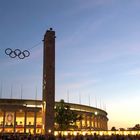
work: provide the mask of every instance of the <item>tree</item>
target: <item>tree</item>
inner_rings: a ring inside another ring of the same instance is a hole
[[[136,130],[140,130],[140,124],[137,124],[131,129]]]
[[[77,121],[82,119],[81,115],[76,114],[73,110],[70,110],[70,106],[65,104],[64,101],[65,100],[60,100],[60,103],[59,104],[55,106],[55,123],[59,124],[58,125],[58,129],[62,131],[67,130],[73,126],[73,124]]]
[[[125,131],[125,128],[119,128],[120,131]]]
[[[116,127],[113,126],[111,129],[111,131],[116,131],[117,130]]]

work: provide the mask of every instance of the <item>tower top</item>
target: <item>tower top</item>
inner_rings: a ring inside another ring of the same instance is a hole
[[[46,32],[54,32],[56,31],[53,31],[53,28],[49,28]]]
[[[47,30],[44,36],[44,40],[42,41],[45,41],[49,39],[50,40],[51,39],[55,39],[56,38],[55,35],[55,31],[53,31],[53,28],[51,28]]]

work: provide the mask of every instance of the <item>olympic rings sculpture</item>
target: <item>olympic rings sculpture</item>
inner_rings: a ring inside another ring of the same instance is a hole
[[[11,48],[7,48],[6,50],[5,48],[5,54],[8,55],[10,56],[8,57],[14,58],[18,57],[20,59],[24,59],[25,57],[29,57],[30,53],[28,50],[20,51],[22,50],[18,49],[12,50]]]

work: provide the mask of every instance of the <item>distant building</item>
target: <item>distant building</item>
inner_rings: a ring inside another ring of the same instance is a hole
[[[24,133],[41,134],[43,130],[42,119],[43,111],[42,101],[37,100],[30,100],[10,99],[0,99],[0,132],[12,133],[16,132],[20,133]],[[108,123],[107,113],[106,111],[96,108],[84,105],[69,103],[65,103],[72,107],[70,108],[83,116],[83,118],[81,121],[77,121],[76,123],[77,127],[72,129],[75,130],[107,130],[108,128],[107,121]],[[55,130],[57,130],[57,126],[55,123]],[[54,103],[57,104],[59,104],[59,102]]]

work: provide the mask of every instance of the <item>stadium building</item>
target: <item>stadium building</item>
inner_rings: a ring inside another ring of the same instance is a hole
[[[42,100],[35,100],[13,99],[0,99],[0,132],[13,133],[17,132],[20,133],[45,134],[46,134],[51,131],[51,133],[55,133],[53,132],[57,130],[57,126],[54,122],[54,117],[55,115],[54,108],[56,104],[59,104],[59,102],[55,102],[55,31],[53,31],[51,27],[50,30],[47,30],[44,36],[44,41],[43,39],[44,44],[43,51],[43,71]],[[88,106],[76,104],[69,103],[65,103],[69,105],[71,109],[75,111],[79,114],[82,115],[82,120],[76,122],[77,127],[72,129],[75,130],[107,130],[107,124],[108,120],[106,111],[96,108]]]
[[[42,101],[36,100],[31,100],[11,99],[0,99],[0,132],[9,133],[27,133],[38,134],[42,134],[43,127],[42,118],[43,112],[43,108]],[[77,104],[70,103],[66,103],[64,104],[68,104],[72,110],[81,115],[82,115],[83,119],[79,121],[76,122],[77,127],[72,129],[73,130],[78,131],[78,130],[82,131],[103,130],[107,130],[108,126],[107,125],[108,120],[107,116],[107,112],[98,108],[96,108],[89,106]],[[57,126],[55,123],[55,131],[58,131]],[[59,102],[55,102],[55,106],[57,104],[59,104]]]

